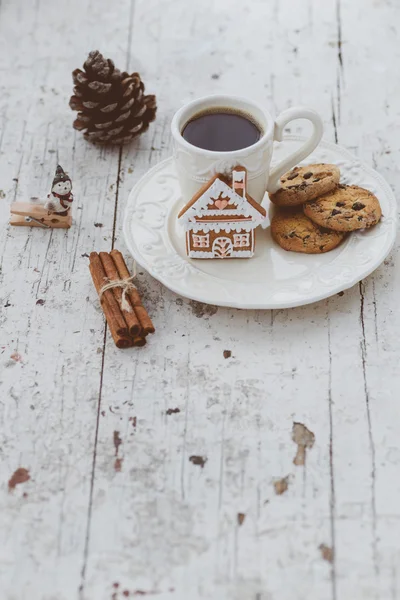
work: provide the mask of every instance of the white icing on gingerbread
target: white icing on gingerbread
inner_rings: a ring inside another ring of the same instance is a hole
[[[263,222],[266,216],[265,210],[248,195],[246,189],[246,170],[242,167],[235,167],[232,171],[230,182],[223,175],[218,174],[212,178],[207,186],[200,192],[183,208],[178,217],[185,227],[187,233],[186,242],[188,256],[192,258],[234,258],[251,257],[254,252],[254,229]]]

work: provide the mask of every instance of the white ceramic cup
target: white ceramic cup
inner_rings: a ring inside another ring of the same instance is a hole
[[[235,165],[244,166],[247,170],[247,188],[249,193],[256,201],[261,202],[266,191],[273,193],[279,189],[281,176],[308,156],[320,142],[323,131],[322,120],[314,110],[301,107],[293,107],[282,112],[275,121],[265,109],[253,102],[243,98],[227,95],[212,95],[190,102],[177,111],[173,118],[171,126],[174,143],[174,157],[184,203],[188,202],[204,183],[217,173],[230,172]],[[186,141],[182,135],[183,128],[198,113],[216,108],[236,110],[254,120],[261,130],[261,137],[254,145],[239,150],[222,152],[206,150],[195,146]],[[310,137],[300,148],[284,159],[270,171],[270,166],[273,150],[273,140],[282,141],[284,127],[291,121],[302,118],[311,121],[313,128]]]

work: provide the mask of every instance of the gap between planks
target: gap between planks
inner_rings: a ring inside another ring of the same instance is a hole
[[[106,321],[104,321],[104,331],[102,349],[102,356],[96,418],[92,463],[87,515],[87,521],[84,550],[83,555],[83,562],[81,572],[81,582],[79,588],[79,596],[83,600],[86,580],[86,573],[89,555],[91,526],[93,502],[94,485],[96,468],[97,450],[102,397],[105,363],[105,359],[108,327]],[[120,146],[118,154],[118,160],[116,181],[115,198],[111,247],[113,251],[115,244],[118,211],[122,164],[123,146]],[[129,18],[127,48],[126,61],[126,69],[129,70],[133,25],[133,20],[135,0],[131,0],[129,11]]]

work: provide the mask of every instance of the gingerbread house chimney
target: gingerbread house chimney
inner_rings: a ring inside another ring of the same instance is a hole
[[[232,170],[232,187],[235,192],[239,195],[244,198],[246,194],[246,172],[243,168],[239,167],[240,168]]]

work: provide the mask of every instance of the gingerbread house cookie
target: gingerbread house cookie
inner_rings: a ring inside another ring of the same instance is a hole
[[[266,210],[252,198],[246,191],[247,176],[246,168],[237,166],[233,169],[230,177],[219,173],[214,176],[205,184],[179,213],[178,218],[186,228],[186,245],[187,253],[190,258],[248,258],[254,256],[255,242],[255,228],[263,222],[266,216]]]

